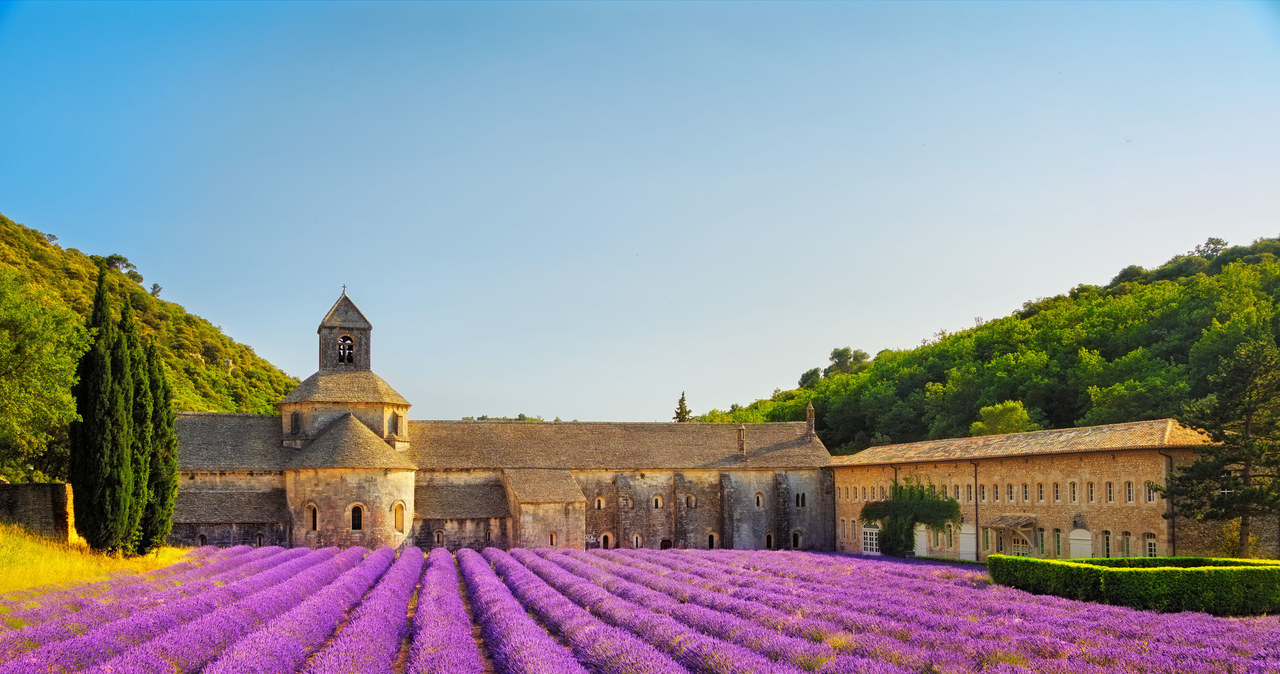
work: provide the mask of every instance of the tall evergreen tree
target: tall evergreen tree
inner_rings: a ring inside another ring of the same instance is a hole
[[[151,551],[164,543],[171,529],[171,519],[178,483],[178,453],[171,388],[156,345],[149,343],[146,353],[152,402],[152,454],[149,467],[148,488],[150,498],[144,511],[141,526],[141,537],[137,551],[141,554]]]
[[[685,422],[689,421],[692,415],[686,403],[685,392],[682,391],[673,419],[675,422]]]
[[[149,498],[148,490],[152,449],[153,423],[152,419],[153,397],[146,351],[139,336],[131,302],[126,292],[121,311],[119,335],[129,358],[129,368],[126,372],[131,396],[130,415],[131,441],[131,472],[133,476],[133,489],[127,525],[129,533],[125,548],[128,553],[137,553],[143,532],[140,526]]]
[[[119,373],[128,371],[128,354],[110,316],[106,288],[107,269],[101,266],[89,326],[93,333],[93,344],[81,359],[77,369],[78,382],[75,388],[77,411],[81,420],[72,424],[70,430],[71,441],[69,475],[72,488],[76,529],[94,549],[112,551],[122,548],[130,532],[127,527],[132,491],[130,420],[132,413],[131,397],[120,381]]]

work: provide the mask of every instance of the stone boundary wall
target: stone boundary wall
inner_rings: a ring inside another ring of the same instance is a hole
[[[36,534],[64,543],[69,542],[74,531],[74,522],[71,486],[65,483],[44,483],[40,484],[0,484],[0,520],[18,524]]]

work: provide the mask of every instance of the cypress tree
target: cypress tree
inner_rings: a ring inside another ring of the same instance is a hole
[[[73,504],[76,529],[94,549],[113,551],[121,548],[129,532],[126,527],[132,492],[130,446],[131,396],[119,380],[132,381],[118,374],[128,371],[128,354],[111,318],[106,293],[107,269],[101,265],[89,327],[93,332],[93,343],[81,359],[77,369],[78,381],[75,392],[79,420],[70,426],[69,476],[73,491]]]
[[[149,499],[148,487],[152,452],[152,417],[153,399],[146,351],[139,336],[130,299],[126,293],[121,312],[119,336],[129,357],[129,368],[126,372],[131,396],[130,415],[131,440],[130,449],[133,484],[131,501],[126,525],[128,533],[125,545],[126,552],[134,553],[138,551],[143,532],[140,526],[145,508]]]
[[[178,483],[178,457],[172,400],[172,390],[166,374],[156,345],[152,342],[147,347],[146,354],[153,408],[152,415],[152,454],[148,479],[149,500],[143,514],[138,552],[143,554],[163,545],[170,531],[172,514]]]

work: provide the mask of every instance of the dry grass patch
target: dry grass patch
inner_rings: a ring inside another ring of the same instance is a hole
[[[70,544],[63,544],[31,534],[17,525],[0,522],[0,595],[15,590],[50,584],[60,585],[88,581],[118,573],[140,573],[173,564],[190,550],[186,548],[164,547],[147,555],[130,558],[91,551],[81,538]]]

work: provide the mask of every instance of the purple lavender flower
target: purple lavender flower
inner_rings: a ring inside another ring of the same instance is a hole
[[[434,548],[429,555],[413,620],[413,639],[407,671],[411,674],[444,673],[477,674],[485,670],[479,648],[472,638],[472,624],[461,598],[457,570],[453,556],[445,548]]]

